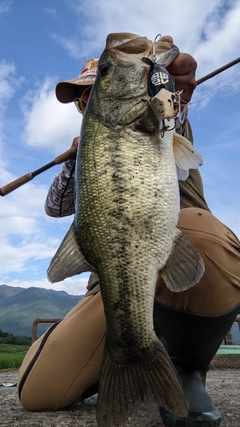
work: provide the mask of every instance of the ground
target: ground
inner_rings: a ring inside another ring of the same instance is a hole
[[[53,412],[29,413],[23,409],[18,399],[17,387],[8,387],[0,386],[0,398],[1,402],[0,413],[0,426],[3,427],[66,427],[70,426],[79,427],[97,427],[95,416],[96,404],[96,396],[93,397],[76,406],[75,408],[63,411]],[[237,357],[229,364],[226,357],[221,359],[220,363],[215,363],[213,368],[208,372],[207,389],[211,395],[215,404],[219,409],[222,414],[222,420],[221,427],[240,427],[240,407],[239,403],[240,387],[240,355],[236,355]],[[147,405],[143,405],[139,410],[128,422],[124,424],[124,427],[158,427],[162,426],[159,412],[154,402]],[[17,370],[12,371],[0,372],[0,384],[5,383],[17,383]]]

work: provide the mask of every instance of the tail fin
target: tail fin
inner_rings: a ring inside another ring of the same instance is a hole
[[[139,404],[150,397],[154,397],[159,408],[163,407],[168,411],[176,415],[184,417],[188,414],[188,404],[178,376],[174,367],[163,345],[156,339],[150,348],[144,350],[136,362],[136,360],[125,363],[117,362],[111,359],[106,341],[104,356],[102,364],[97,407],[97,425],[100,427],[107,427],[118,426],[129,418],[136,409]]]

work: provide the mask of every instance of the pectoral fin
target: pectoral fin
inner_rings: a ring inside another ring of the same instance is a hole
[[[204,273],[205,269],[204,263],[202,258],[198,251],[194,248],[189,240],[177,229],[176,237],[173,248],[172,252],[162,272],[162,277],[166,284],[169,289],[173,292],[180,292],[184,291],[197,284],[200,280]]]
[[[73,223],[52,260],[47,271],[48,280],[52,283],[58,282],[64,280],[65,278],[74,276],[83,272],[90,271],[95,271],[94,268],[89,265],[83,256],[77,244],[75,236],[74,227]]]
[[[178,180],[183,181],[184,181],[188,178],[189,174],[189,170],[180,169],[176,164],[177,176]]]
[[[178,179],[184,180],[188,177],[188,173],[189,169],[195,169],[203,164],[203,160],[201,155],[193,146],[189,140],[178,134],[174,132],[173,145],[174,155],[177,168],[178,175]]]

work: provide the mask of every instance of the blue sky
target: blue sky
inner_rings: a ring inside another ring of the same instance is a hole
[[[45,0],[36,1],[28,0],[0,0],[0,187],[25,174],[39,168],[70,147],[73,138],[79,134],[82,118],[72,104],[60,104],[55,97],[55,86],[59,81],[76,77],[86,59],[100,56],[105,44],[106,36],[111,32],[132,32],[154,39],[157,34],[170,34],[180,49],[193,55],[198,62],[197,79],[240,56],[240,0],[213,0],[209,1],[187,0],[153,0],[110,2],[106,0]],[[195,138],[195,146],[203,156],[204,162],[201,171],[205,187],[205,195],[213,213],[240,237],[240,208],[239,185],[240,149],[240,63],[203,84],[197,87],[189,107],[189,115]],[[64,290],[71,294],[84,294],[88,275],[84,274],[53,285],[47,281],[46,271],[50,261],[74,218],[56,219],[47,217],[44,210],[44,203],[49,186],[62,166],[55,166],[22,187],[0,199],[0,284],[25,287],[33,286]]]

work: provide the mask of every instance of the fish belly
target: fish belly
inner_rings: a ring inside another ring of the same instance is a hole
[[[75,225],[77,238],[82,252],[87,261],[96,268],[100,281],[100,285],[105,307],[106,318],[111,318],[108,332],[124,345],[123,332],[128,321],[136,334],[135,323],[142,322],[141,335],[146,336],[143,330],[152,325],[152,305],[158,271],[164,267],[171,251],[177,223],[179,203],[178,198],[178,186],[171,144],[171,132],[165,140],[155,136],[147,138],[139,132],[124,130],[111,131],[103,126],[98,126],[97,133],[91,121],[87,127],[92,131],[82,139],[77,172],[77,195]]]

